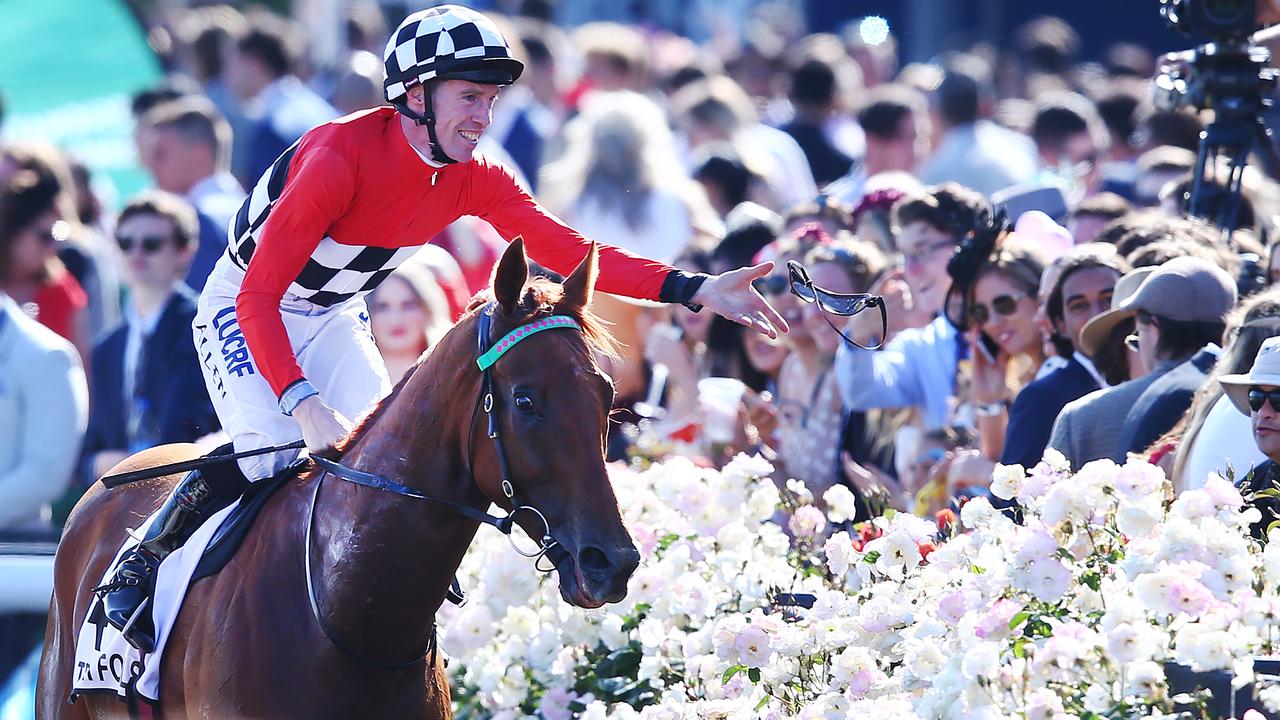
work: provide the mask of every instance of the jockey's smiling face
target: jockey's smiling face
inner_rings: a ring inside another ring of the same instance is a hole
[[[499,86],[460,80],[445,80],[435,85],[433,97],[433,108],[436,120],[436,135],[442,149],[448,156],[461,163],[470,161],[479,137],[490,124],[493,105],[499,93]],[[411,88],[409,95],[409,106],[421,113],[422,86]]]

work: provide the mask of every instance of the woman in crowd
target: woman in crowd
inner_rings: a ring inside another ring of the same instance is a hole
[[[1058,272],[1047,297],[1044,309],[1052,329],[1051,339],[1056,355],[1064,360],[1064,364],[1030,383],[1017,395],[1008,411],[1008,421],[999,462],[1030,467],[1039,461],[1049,440],[1054,419],[1066,404],[1092,391],[1111,384],[1080,349],[1080,334],[1085,324],[1094,316],[1110,309],[1115,284],[1128,268],[1127,264],[1110,246],[1090,244],[1076,247],[1057,262]]]
[[[30,306],[39,322],[71,342],[84,360],[89,357],[90,341],[86,308],[88,300],[83,289],[58,258],[57,247],[70,231],[70,224],[62,219],[57,206],[60,190],[55,182],[24,169],[13,175],[0,193],[0,288],[21,306]]]
[[[684,306],[672,306],[668,321],[655,324],[649,329],[645,342],[644,357],[656,377],[665,377],[664,406],[669,418],[682,419],[694,417],[699,411],[697,381],[710,375],[708,345],[713,318],[709,312],[694,313]],[[691,248],[675,261],[678,266],[693,272],[710,272],[710,254],[703,249]],[[656,372],[659,365],[665,367],[665,374]]]
[[[1235,473],[1237,479],[1265,458],[1253,440],[1249,420],[1233,407],[1217,378],[1227,375],[1247,373],[1264,341],[1280,334],[1280,288],[1273,288],[1245,300],[1228,315],[1225,347],[1212,371],[1210,379],[1197,394],[1182,424],[1170,433],[1175,438],[1180,435],[1172,472],[1175,492],[1202,487],[1210,473]],[[1157,442],[1156,446],[1162,446],[1168,437]]]
[[[679,256],[695,235],[695,228],[718,237],[720,224],[701,187],[689,178],[682,167],[662,110],[644,95],[622,91],[592,96],[581,114],[566,127],[567,140],[565,157],[546,167],[540,184],[542,197],[547,206],[588,237],[667,262]]]
[[[970,344],[970,395],[983,454],[994,461],[1002,456],[1011,403],[1021,389],[1033,380],[1045,358],[1041,336],[1035,321],[1037,292],[1046,262],[1038,248],[1018,238],[1017,234],[1005,234],[997,242],[994,250],[967,289],[965,307],[968,323],[967,338]]]
[[[844,426],[844,418],[833,366],[836,351],[843,339],[829,325],[816,304],[805,304],[802,321],[812,340],[810,346],[797,346],[783,364],[779,381],[779,430],[780,454],[787,476],[803,481],[816,497],[841,479],[839,454]],[[801,237],[813,236],[816,246],[805,254],[804,263],[815,285],[840,293],[866,292],[887,264],[883,254],[870,243],[855,240],[832,242],[818,226],[808,226],[801,231]]]
[[[368,298],[369,313],[372,333],[393,384],[398,383],[416,364],[420,356],[437,342],[451,326],[449,306],[442,290],[431,271],[425,264],[411,261],[399,266]]]

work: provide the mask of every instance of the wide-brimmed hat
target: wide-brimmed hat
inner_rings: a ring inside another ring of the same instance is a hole
[[[1265,340],[1259,350],[1249,373],[1226,375],[1219,378],[1225,393],[1237,408],[1246,415],[1250,415],[1251,411],[1248,404],[1248,393],[1251,386],[1263,385],[1280,387],[1280,337],[1272,337]]]
[[[1081,342],[1086,354],[1095,355],[1117,324],[1141,311],[1174,321],[1191,322],[1220,322],[1236,303],[1237,295],[1235,283],[1229,274],[1212,262],[1194,257],[1180,257],[1168,261],[1157,267],[1147,275],[1135,292],[1117,304],[1119,286],[1113,296],[1113,308],[1092,318],[1082,329]]]

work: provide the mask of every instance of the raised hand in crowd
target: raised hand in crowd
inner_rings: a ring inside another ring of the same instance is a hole
[[[1010,356],[1004,349],[997,347],[994,356],[984,344],[980,331],[972,330],[965,334],[970,347],[970,398],[974,406],[982,443],[982,451],[988,458],[998,458],[1002,450],[1007,416],[1002,410],[1003,406],[1009,399],[1008,372]]]

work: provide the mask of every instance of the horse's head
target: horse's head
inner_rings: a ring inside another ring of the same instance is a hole
[[[604,445],[614,386],[595,361],[593,350],[609,339],[588,309],[596,276],[597,253],[594,247],[561,286],[542,278],[530,278],[522,242],[518,238],[505,252],[494,275],[494,308],[490,343],[521,326],[549,315],[567,315],[577,320],[583,331],[564,329],[530,335],[513,346],[491,367],[496,418],[517,500],[542,512],[558,547],[547,553],[559,572],[561,596],[567,601],[586,608],[623,599],[628,581],[640,558],[620,516],[619,508],[605,468]],[[475,478],[485,496],[510,510],[511,503],[502,490],[496,445],[487,439],[485,415],[478,413],[473,425]],[[536,513],[518,512],[517,521],[536,540],[544,531]]]

